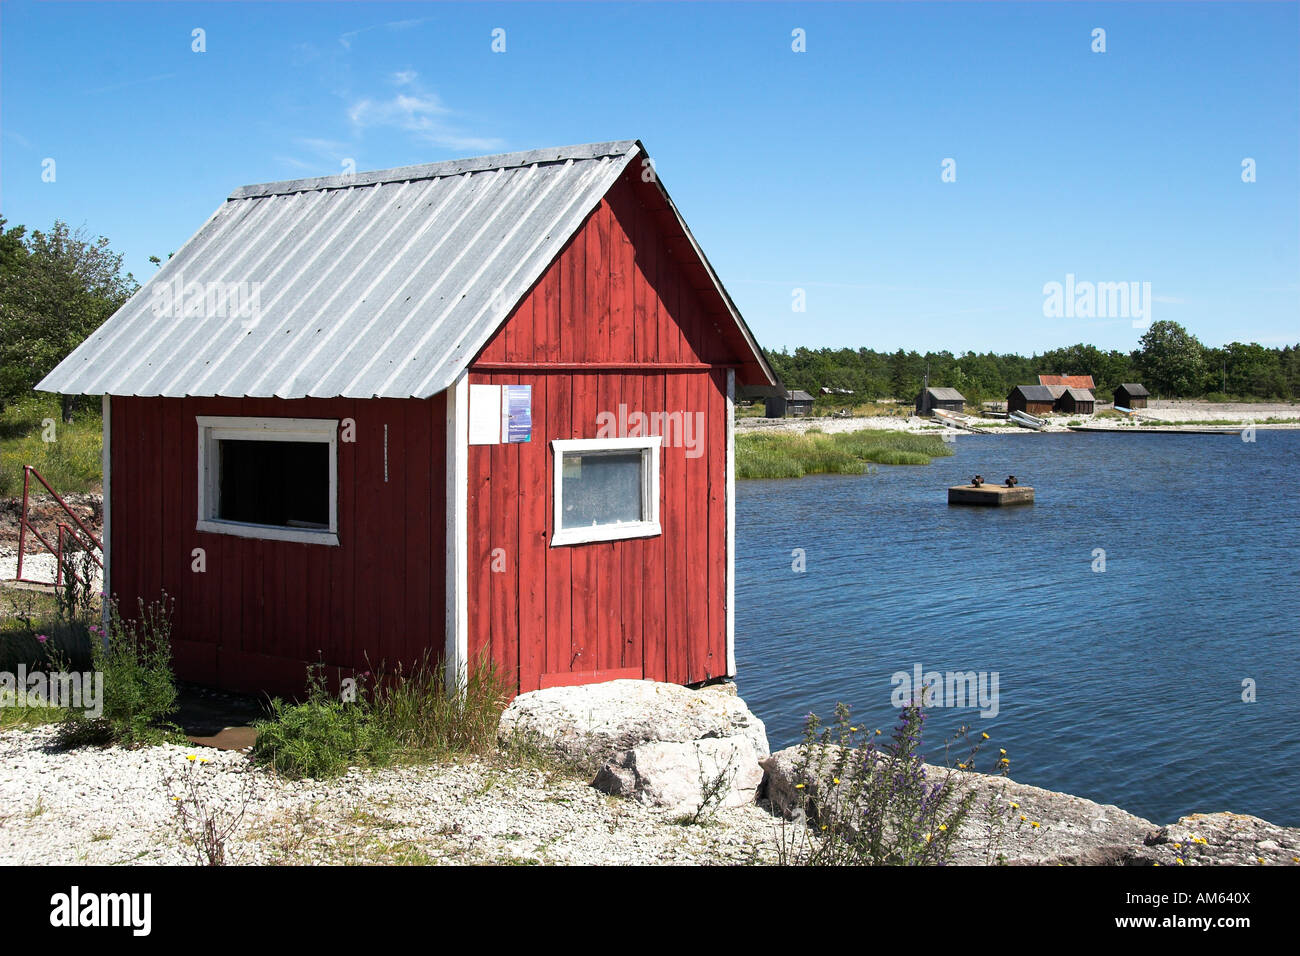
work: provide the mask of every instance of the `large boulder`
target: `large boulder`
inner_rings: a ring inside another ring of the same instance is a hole
[[[947,774],[955,799],[975,790],[973,806],[954,842],[953,864],[1106,864],[1147,862],[1143,854],[1148,841],[1157,838],[1158,826],[1119,808],[1015,782],[1001,776],[951,770],[925,765],[927,780],[938,781]],[[761,762],[766,774],[766,793],[774,812],[792,816],[805,812],[815,820],[821,800],[833,784],[830,770],[800,772],[801,748],[793,747],[777,752]],[[825,763],[834,765],[836,748],[831,747]]]
[[[759,761],[770,753],[764,726],[727,683],[694,690],[678,685],[642,680],[618,680],[598,684],[551,688],[518,695],[502,715],[497,733],[503,742],[520,736],[556,753],[563,760],[595,775],[593,785],[607,792],[626,796],[647,804],[672,807],[687,812],[752,802],[763,776]]]
[[[1256,817],[1229,813],[1191,814],[1164,828],[1113,806],[1020,783],[998,776],[925,766],[927,780],[936,781],[947,775],[956,797],[975,791],[973,807],[954,842],[953,863],[1170,865],[1300,865],[1300,828],[1277,826]],[[775,813],[817,821],[819,809],[833,786],[846,787],[848,780],[833,783],[839,750],[832,746],[810,768],[804,767],[800,747],[785,748],[763,760],[765,793]],[[986,811],[997,810],[997,818]]]

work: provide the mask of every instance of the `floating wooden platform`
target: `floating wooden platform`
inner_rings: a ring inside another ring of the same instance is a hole
[[[1019,485],[1009,488],[1003,485],[984,484],[979,486],[969,484],[948,487],[948,505],[1007,506],[1012,505],[1031,504],[1034,500],[1034,491],[1032,487]]]

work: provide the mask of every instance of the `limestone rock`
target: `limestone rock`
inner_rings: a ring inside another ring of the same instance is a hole
[[[952,770],[926,765],[927,779],[938,780],[948,774],[955,798],[975,790],[974,803],[954,843],[953,864],[1097,864],[1142,863],[1146,840],[1156,837],[1158,826],[1116,807],[1011,781],[999,776]],[[819,803],[832,784],[829,771],[807,774],[803,781],[797,773],[801,748],[793,747],[775,753],[761,763],[766,771],[766,794],[774,812],[792,815],[799,806],[801,793],[795,786],[804,781],[808,815],[815,820]]]
[[[722,684],[694,690],[678,685],[641,680],[618,680],[598,684],[553,688],[518,695],[501,717],[497,736],[504,742],[520,735],[556,753],[561,759],[595,774],[594,787],[645,803],[694,813],[705,803],[713,807],[733,807],[753,801],[763,776],[759,761],[770,753],[764,725],[735,693],[734,685]]]
[[[560,756],[585,766],[599,767],[617,755],[646,742],[685,742],[710,738],[747,737],[759,759],[770,753],[764,726],[739,697],[718,685],[695,690],[679,685],[643,680],[617,680],[595,684],[545,689],[518,695],[502,715],[497,735],[503,740],[518,733],[528,736],[555,750]]]
[[[603,766],[592,785],[611,794],[628,797],[646,804],[670,807],[686,813],[736,807],[754,802],[763,774],[752,742],[748,737],[709,738],[685,742],[647,742],[617,755]]]

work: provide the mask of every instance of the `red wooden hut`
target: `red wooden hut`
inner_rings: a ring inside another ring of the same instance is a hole
[[[165,591],[175,599],[174,656],[179,677],[235,690],[292,692],[301,687],[307,662],[360,671],[433,653],[456,677],[484,656],[494,660],[522,690],[630,676],[693,684],[734,673],[734,512],[732,406],[738,387],[773,388],[777,381],[746,325],[655,174],[641,143],[630,140],[239,188],[139,292],[37,386],[51,392],[104,395],[106,586],[126,610]]]

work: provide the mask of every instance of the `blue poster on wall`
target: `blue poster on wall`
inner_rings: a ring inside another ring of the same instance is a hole
[[[531,441],[531,385],[505,385],[503,389],[502,413],[503,417],[503,431],[507,443],[527,442]]]

